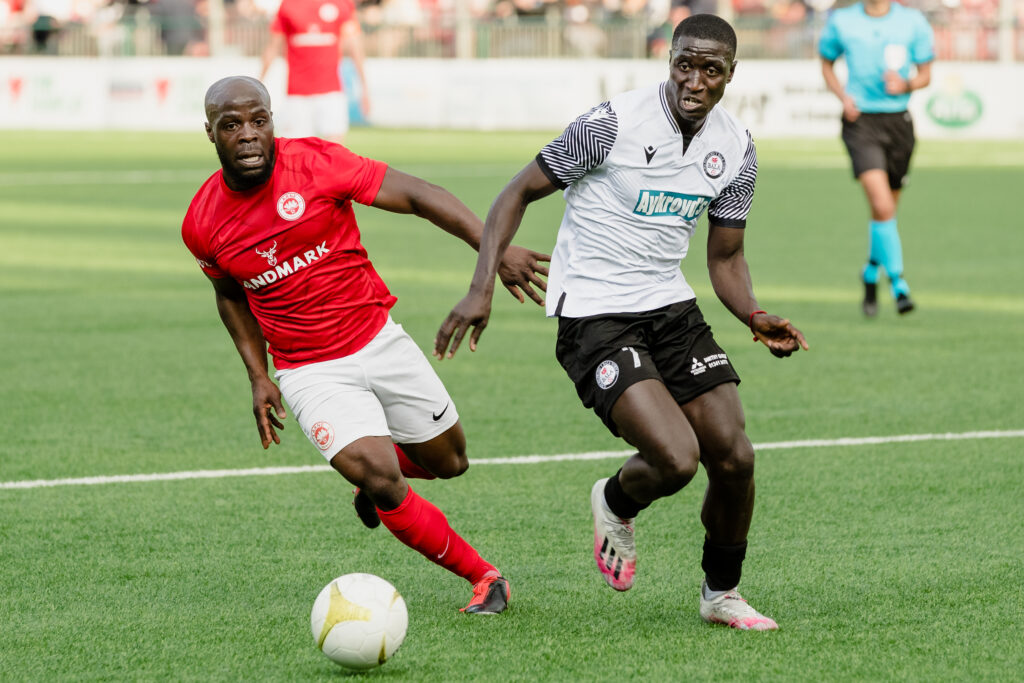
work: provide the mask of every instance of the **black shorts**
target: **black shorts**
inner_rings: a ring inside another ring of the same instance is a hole
[[[908,173],[915,142],[913,123],[909,112],[890,113],[863,113],[853,122],[842,119],[842,137],[852,162],[854,178],[858,177],[867,170],[880,169],[887,172],[891,190],[898,190],[902,188]]]
[[[689,300],[646,312],[599,315],[580,318],[559,318],[556,357],[576,386],[577,392],[585,407],[592,408],[614,435],[620,435],[611,417],[612,406],[629,386],[646,379],[657,379],[665,385],[678,404],[682,405],[720,384],[740,381],[725,353],[717,344],[695,301]]]

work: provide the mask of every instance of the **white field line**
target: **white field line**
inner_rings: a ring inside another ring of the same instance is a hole
[[[99,476],[75,478],[0,482],[0,489],[25,489],[50,487],[199,479],[208,479],[245,476],[269,476],[327,471],[333,469],[327,465],[306,465],[240,469],[188,471],[144,474]],[[918,434],[871,437],[851,437],[832,439],[799,440],[753,444],[757,451],[787,449],[856,446],[931,441],[947,441],[1001,438],[1024,438],[1024,430],[1008,430],[1004,431],[980,431],[955,433]],[[516,465],[568,461],[581,461],[620,458],[628,455],[634,451],[625,450],[549,455],[534,455],[470,460],[472,465]]]

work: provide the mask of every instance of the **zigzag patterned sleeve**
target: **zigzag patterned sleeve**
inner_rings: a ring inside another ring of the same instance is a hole
[[[757,159],[755,146],[748,130],[747,135],[748,143],[739,172],[729,185],[724,188],[717,198],[710,203],[708,211],[709,220],[716,225],[725,227],[744,228],[746,224],[746,218],[752,203],[757,173]]]
[[[543,148],[536,157],[539,166],[551,182],[560,189],[564,189],[604,162],[616,140],[618,127],[617,117],[609,102],[603,102],[579,117],[566,128],[561,135]]]

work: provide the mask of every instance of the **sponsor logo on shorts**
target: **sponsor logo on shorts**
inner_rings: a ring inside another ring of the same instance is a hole
[[[633,210],[634,214],[646,216],[679,216],[686,220],[695,220],[709,204],[711,199],[707,197],[665,191],[649,190],[641,190],[636,204]]]
[[[327,450],[333,442],[335,434],[332,426],[327,421],[321,421],[316,423],[312,426],[310,434],[312,439],[319,449],[323,451]]]
[[[703,163],[704,171],[709,178],[718,178],[724,173],[725,167],[725,161],[720,152],[713,151],[705,156]]]
[[[599,365],[595,374],[596,382],[601,389],[607,389],[614,385],[619,376],[619,367],[614,361],[606,360]]]
[[[278,199],[277,206],[277,211],[280,217],[289,221],[294,221],[300,218],[303,214],[306,206],[304,198],[298,192],[286,192]]]
[[[728,365],[729,361],[725,353],[719,353],[706,356],[701,360],[696,357],[692,357],[691,370],[691,375],[695,376],[702,374],[708,370],[724,365]]]

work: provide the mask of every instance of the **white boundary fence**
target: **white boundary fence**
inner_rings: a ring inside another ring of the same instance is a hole
[[[371,59],[366,66],[373,100],[372,124],[385,127],[502,130],[559,130],[589,107],[622,91],[666,78],[667,63],[641,60],[506,60]],[[202,131],[202,100],[206,87],[219,77],[236,74],[256,75],[259,66],[256,58],[193,59],[189,58],[137,58],[129,59],[0,57],[0,129]],[[1024,90],[1024,64],[964,63],[935,63],[932,86],[913,95],[912,106],[919,138],[1024,139]],[[724,103],[749,126],[755,137],[836,137],[839,130],[839,103],[823,86],[818,61],[751,60],[740,63]],[[284,66],[278,61],[268,78],[278,121],[287,114],[283,101]]]

